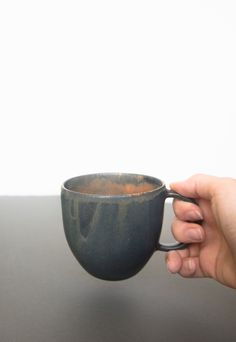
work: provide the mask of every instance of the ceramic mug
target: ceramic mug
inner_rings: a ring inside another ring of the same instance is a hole
[[[167,189],[164,183],[159,179],[144,175],[120,173],[103,173],[80,176],[65,181],[61,190],[61,200],[64,229],[67,241],[75,257],[87,272],[98,278],[106,280],[122,280],[133,276],[141,270],[156,250],[165,251],[183,249],[188,246],[182,242],[169,245],[159,243],[162,226],[165,200],[170,197],[195,203],[193,199],[185,197],[171,190]]]

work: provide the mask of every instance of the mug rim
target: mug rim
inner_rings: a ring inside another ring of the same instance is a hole
[[[165,184],[161,179],[151,176],[143,174],[124,172],[101,172],[99,173],[95,173],[83,174],[78,176],[72,177],[64,181],[61,187],[61,189],[69,193],[76,194],[74,195],[81,196],[91,198],[124,198],[139,197],[143,195],[150,194],[152,194],[160,191],[165,188]],[[116,195],[108,194],[108,195],[92,193],[88,193],[72,190],[67,187],[66,184],[71,181],[77,179],[85,177],[100,177],[103,176],[123,176],[138,177],[142,177],[154,182],[152,183],[157,186],[153,189],[145,191],[132,193],[120,194],[114,194]]]

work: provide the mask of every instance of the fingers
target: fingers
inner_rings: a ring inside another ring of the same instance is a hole
[[[175,214],[180,220],[187,221],[196,221],[203,220],[203,215],[201,210],[199,206],[192,203],[182,201],[178,200],[174,200],[173,203],[173,207]]]
[[[194,204],[181,201],[175,200],[173,204],[175,214],[177,218],[173,221],[172,228],[172,232],[176,240],[186,243],[199,243],[204,241],[205,237],[205,233],[201,225],[195,222],[189,222],[192,221],[198,221],[203,219],[203,216],[200,207]]]
[[[167,253],[166,259],[167,269],[172,273],[178,273],[180,270],[182,266],[182,258],[178,252],[176,251],[171,252]]]
[[[172,224],[172,232],[176,240],[179,241],[186,243],[200,243],[204,241],[205,237],[205,233],[203,229],[199,224],[182,221],[178,219],[175,219]]]
[[[199,259],[197,256],[193,257],[194,256],[188,257],[183,257],[181,254],[182,251],[172,251],[167,254],[167,257],[166,261],[169,272],[174,273],[178,273],[183,277],[203,277],[203,274],[200,268],[199,263]]]
[[[198,222],[204,219],[202,209],[197,205],[191,203],[178,200],[173,200],[173,207],[176,217],[172,225],[172,232],[176,240],[181,242],[190,244],[188,248],[184,250],[172,251],[167,253],[166,260],[168,270],[172,273],[178,273],[184,277],[203,277],[204,275],[201,269],[199,259],[200,244],[205,241],[205,232],[202,227]],[[185,196],[200,199],[198,198],[209,200],[214,196],[215,190],[215,186],[217,183],[217,177],[202,175],[196,175],[185,181],[171,184],[171,189],[176,191]]]
[[[183,250],[168,252],[166,261],[168,270],[172,273],[178,273],[184,277],[202,277],[203,274],[199,265],[199,255],[200,245],[205,239],[205,233],[201,225],[196,222],[203,220],[203,215],[200,207],[192,203],[176,200],[173,202],[173,206],[176,217],[172,225],[172,232],[176,240],[179,241],[190,244],[188,249]]]

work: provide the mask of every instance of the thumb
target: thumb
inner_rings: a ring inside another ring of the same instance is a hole
[[[185,181],[179,182],[175,182],[170,184],[170,188],[183,195],[189,197],[196,198],[200,198],[204,199],[209,200],[213,197],[216,191],[217,185],[219,182],[219,177],[211,176],[202,174],[198,174],[191,177]]]

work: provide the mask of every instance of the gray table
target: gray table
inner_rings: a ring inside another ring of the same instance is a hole
[[[227,341],[236,341],[236,291],[220,285],[211,280],[202,279],[192,280],[169,274],[165,268],[163,252],[157,252],[142,271],[136,276],[128,280],[119,282],[107,282],[96,279],[87,274],[79,265],[70,252],[65,239],[61,219],[60,202],[58,197],[1,197],[0,202],[0,342],[40,342],[53,341],[62,342],[79,341],[83,342],[148,341]],[[172,214],[167,204],[165,219],[165,231],[170,224]],[[169,234],[163,233],[163,239],[167,238]]]

